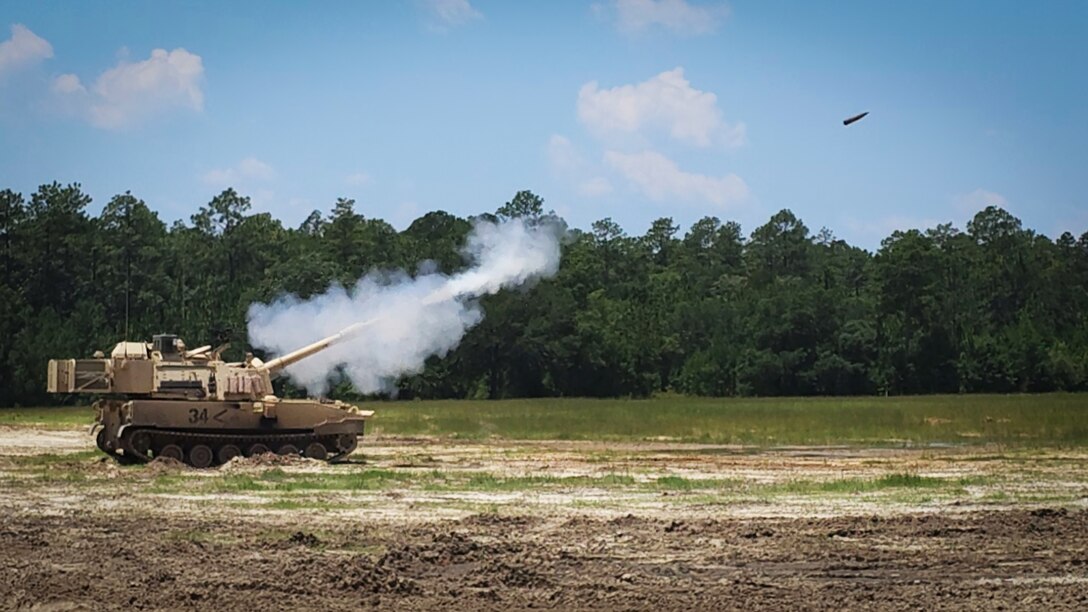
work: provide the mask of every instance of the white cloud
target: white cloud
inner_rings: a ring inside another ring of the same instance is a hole
[[[845,218],[843,222],[848,230],[856,237],[854,241],[865,246],[878,247],[880,241],[897,231],[919,230],[923,233],[940,225],[950,223],[960,231],[965,231],[968,224],[975,215],[989,206],[996,206],[1008,210],[1008,200],[1000,194],[979,188],[969,193],[950,198],[952,205],[946,207],[940,212],[940,216],[930,216],[893,214],[874,219]]]
[[[969,193],[950,198],[951,206],[944,208],[939,216],[930,216],[893,214],[873,219],[862,219],[854,217],[845,218],[843,222],[859,244],[878,248],[879,242],[896,231],[918,230],[924,232],[943,224],[950,223],[960,231],[964,231],[968,223],[975,214],[989,206],[996,206],[1008,210],[1008,200],[1000,194],[979,188]]]
[[[585,164],[584,160],[567,137],[553,133],[549,140],[547,152],[549,161],[554,172],[561,175],[568,175],[579,171]]]
[[[592,167],[567,137],[554,133],[549,140],[547,151],[549,162],[553,173],[566,182],[574,186],[579,194],[586,197],[598,197],[609,194],[614,190],[608,178],[593,175],[598,170]]]
[[[250,197],[251,203],[255,211],[271,211],[276,209],[277,199],[275,190],[266,188],[252,189],[246,190],[248,193],[241,194]]]
[[[598,197],[607,195],[613,192],[613,187],[610,181],[604,177],[593,177],[578,184],[578,193],[587,197]]]
[[[12,37],[0,43],[0,77],[42,60],[53,57],[53,50],[51,44],[21,24],[13,24],[11,28]]]
[[[620,31],[630,34],[637,34],[655,26],[659,26],[679,35],[702,35],[714,32],[729,14],[728,6],[723,3],[696,5],[683,0],[614,0],[611,9],[605,11],[614,21]]]
[[[288,199],[287,208],[293,211],[310,211],[314,210],[314,206],[313,201],[307,198],[294,197]]]
[[[650,199],[660,201],[672,198],[690,201],[707,201],[723,207],[747,198],[749,193],[748,185],[739,177],[732,173],[719,177],[684,172],[672,160],[657,152],[648,150],[640,153],[628,154],[615,151],[605,152],[605,162],[638,188]]]
[[[253,157],[247,157],[234,166],[220,169],[213,169],[201,176],[202,182],[215,187],[228,187],[267,181],[275,178],[275,172],[271,166]]]
[[[569,182],[582,197],[601,197],[614,192],[614,182],[625,182],[649,199],[657,201],[686,201],[711,203],[723,208],[749,198],[749,187],[734,173],[712,176],[684,171],[670,158],[654,150],[653,143],[665,138],[696,147],[739,146],[745,141],[745,126],[741,123],[731,125],[725,122],[715,94],[693,88],[686,78],[681,66],[640,83],[604,89],[595,81],[584,84],[578,94],[577,107],[578,117],[585,128],[604,143],[603,162],[586,163],[570,139],[560,135],[551,135],[547,150],[553,173]]]
[[[85,92],[85,89],[80,80],[75,74],[62,74],[54,79],[52,85],[52,90],[57,93],[64,95]]]
[[[186,108],[197,111],[203,110],[203,67],[201,57],[180,47],[169,52],[163,49],[155,49],[147,60],[133,63],[123,59],[114,67],[102,73],[88,92],[74,75],[63,75],[54,81],[53,88],[57,93],[69,95],[88,93],[83,110],[92,124],[103,129],[123,128],[175,108]]]
[[[356,172],[348,175],[344,178],[344,182],[348,185],[353,186],[363,186],[368,184],[372,181],[372,177],[368,173],[362,172]]]
[[[848,230],[858,237],[859,241],[866,244],[876,245],[896,231],[908,231],[912,229],[922,231],[933,228],[942,223],[949,222],[926,217],[915,217],[900,215],[892,215],[881,218],[868,220],[853,218],[846,218],[845,223]]]
[[[1055,239],[1060,236],[1065,232],[1069,232],[1073,236],[1078,238],[1083,235],[1088,234],[1088,212],[1084,211],[1076,211],[1066,216],[1055,223],[1050,236]]]
[[[579,91],[577,106],[579,119],[594,134],[604,137],[619,134],[638,134],[647,129],[663,129],[674,139],[689,144],[704,147],[717,143],[736,147],[745,142],[745,127],[742,122],[732,126],[724,122],[715,94],[696,89],[685,79],[683,67],[677,67],[635,85],[625,85],[602,90],[596,81],[586,83]]]
[[[979,188],[967,194],[961,195],[954,198],[954,202],[957,209],[961,214],[968,214],[972,215],[990,206],[999,207],[1008,210],[1008,200],[1000,194]]]
[[[462,25],[476,19],[482,18],[482,14],[472,6],[468,0],[424,0],[424,4],[435,23],[436,27],[452,27]]]
[[[384,216],[393,227],[399,231],[406,229],[420,216],[420,205],[414,201],[404,201],[395,205],[392,210],[386,209]]]

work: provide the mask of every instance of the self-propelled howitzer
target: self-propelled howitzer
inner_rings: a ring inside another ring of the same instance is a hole
[[[265,363],[249,354],[243,362],[225,362],[210,345],[188,350],[178,336],[155,335],[151,343],[120,341],[108,357],[98,351],[92,359],[50,360],[48,368],[48,392],[94,394],[102,398],[94,403],[96,444],[104,452],[124,462],[145,462],[157,457],[170,457],[200,468],[223,463],[238,455],[250,456],[270,452],[328,460],[342,459],[355,450],[365,422],[373,413],[339,401],[280,399],[274,395],[271,380],[288,366],[359,333],[367,324],[357,323],[329,337]]]

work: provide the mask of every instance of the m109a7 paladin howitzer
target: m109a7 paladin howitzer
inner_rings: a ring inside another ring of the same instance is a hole
[[[101,395],[94,404],[96,443],[100,450],[126,463],[145,462],[157,457],[169,457],[202,468],[227,462],[234,457],[272,452],[282,455],[301,455],[320,460],[338,460],[354,452],[366,420],[374,413],[338,401],[281,399],[273,395],[272,379],[286,367],[359,333],[366,323],[354,324],[334,335],[265,363],[249,354],[243,362],[227,363],[220,358],[220,350],[205,346],[190,350],[174,335],[154,335],[152,342],[119,342],[108,357],[98,351],[92,359],[50,360],[48,367],[48,392]]]

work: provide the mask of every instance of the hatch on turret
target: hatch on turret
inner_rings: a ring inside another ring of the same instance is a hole
[[[152,337],[152,352],[158,352],[164,361],[181,361],[183,358],[182,352],[184,345],[180,340],[177,335],[171,334],[159,334]]]
[[[146,344],[142,342],[133,342],[125,341],[117,344],[112,351],[110,355],[112,359],[147,359],[148,357]]]

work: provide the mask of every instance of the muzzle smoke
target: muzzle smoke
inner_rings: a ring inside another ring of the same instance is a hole
[[[559,268],[561,227],[552,223],[531,224],[515,219],[499,223],[478,222],[468,237],[463,252],[471,267],[453,277],[438,273],[420,274],[413,278],[404,272],[371,272],[350,289],[335,285],[323,294],[304,300],[289,294],[269,304],[252,304],[247,315],[250,343],[277,356],[332,335],[355,323],[366,322],[363,332],[286,368],[285,374],[313,394],[323,394],[342,371],[362,393],[390,391],[399,376],[421,372],[426,359],[434,354],[442,357],[456,347],[465,333],[485,316],[476,298],[554,275]]]

